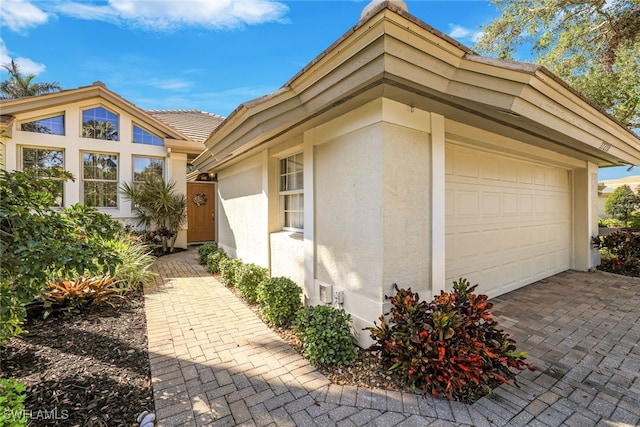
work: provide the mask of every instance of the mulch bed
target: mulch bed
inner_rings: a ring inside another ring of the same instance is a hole
[[[144,410],[154,412],[149,361],[147,349],[146,322],[144,307],[144,297],[141,290],[128,294],[126,300],[118,301],[115,307],[104,305],[87,307],[80,313],[69,317],[57,316],[44,320],[40,317],[29,318],[24,328],[30,332],[18,338],[13,338],[2,351],[1,376],[13,377],[27,384],[26,410],[31,412],[31,425],[44,426],[135,426],[137,416]]]
[[[315,368],[329,379],[333,384],[345,385],[421,394],[421,390],[412,389],[407,383],[405,377],[400,370],[389,371],[380,358],[366,349],[357,348],[357,358],[348,366],[315,366]],[[275,332],[297,352],[302,354],[302,344],[297,334],[289,327],[270,327]],[[489,389],[482,389],[478,387],[469,387],[465,395],[458,397],[460,401],[467,404],[472,404],[489,393]],[[234,287],[228,287],[236,296],[240,300],[254,312],[264,322],[260,309],[257,304],[249,304],[242,298]],[[502,384],[494,379],[490,384],[491,389],[497,387]],[[442,395],[438,398],[446,399]]]

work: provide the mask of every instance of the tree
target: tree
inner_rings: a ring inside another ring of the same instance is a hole
[[[35,96],[47,93],[59,91],[63,88],[56,82],[32,83],[37,76],[35,74],[23,75],[13,58],[10,63],[2,66],[9,74],[8,79],[0,82],[0,99],[16,99],[29,96]]]
[[[525,47],[531,47],[535,62],[547,67],[598,106],[605,110],[631,129],[640,129],[640,0],[491,0],[501,12],[500,17],[484,28],[484,34],[476,47],[479,51],[495,55],[503,59],[513,59],[518,49]]]
[[[118,140],[118,132],[115,128],[113,123],[108,121],[91,120],[83,122],[82,133],[83,137],[98,139],[109,140]]]
[[[622,185],[614,190],[614,192],[606,199],[604,210],[606,214],[611,216],[624,222],[627,227],[633,212],[637,210],[637,208],[640,203],[640,197],[636,195],[628,185]]]
[[[133,185],[125,183],[119,188],[125,199],[134,202],[134,210],[138,224],[146,229],[154,227],[162,233],[163,252],[173,252],[179,228],[186,223],[186,214],[187,202],[185,194],[175,194],[175,182],[168,183],[164,180],[153,176],[147,176],[143,182],[138,182]]]
[[[120,225],[106,214],[78,205],[61,209],[54,208],[54,195],[60,181],[74,178],[68,172],[52,169],[47,171],[47,180],[36,169],[21,171],[0,171],[0,260],[0,347],[12,337],[22,332],[21,326],[26,316],[26,305],[42,294],[49,282],[69,277],[76,277],[87,272],[94,274],[104,272],[104,266],[117,265],[117,256],[111,251],[106,250],[101,239],[114,237],[121,229]]]

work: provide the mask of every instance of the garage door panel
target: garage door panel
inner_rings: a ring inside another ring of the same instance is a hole
[[[568,172],[564,169],[497,153],[489,153],[449,143],[447,147],[445,196],[446,224],[445,236],[447,288],[451,287],[451,282],[460,277],[467,277],[470,281],[479,283],[479,291],[495,295],[525,285],[569,268],[570,264],[570,184]]]

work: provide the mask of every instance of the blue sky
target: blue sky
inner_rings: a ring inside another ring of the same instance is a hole
[[[23,72],[38,75],[36,81],[56,81],[66,90],[101,81],[111,90],[144,109],[195,109],[226,116],[241,103],[275,91],[356,23],[369,0],[284,1],[278,0],[0,0],[0,65],[15,59]],[[406,0],[409,12],[434,27],[472,48],[484,25],[500,15],[491,2],[484,0]],[[622,173],[602,170],[601,179],[626,175],[623,167]],[[0,72],[0,79],[6,79],[6,72]]]

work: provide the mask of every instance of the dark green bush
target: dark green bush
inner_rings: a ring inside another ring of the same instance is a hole
[[[516,353],[515,341],[498,328],[489,310],[493,307],[486,295],[477,295],[473,293],[477,285],[470,287],[468,280],[460,279],[455,285],[452,293],[441,292],[432,302],[420,301],[418,294],[409,290],[399,289],[395,284],[396,296],[386,298],[391,300],[392,306],[387,323],[384,315],[380,317],[380,326],[368,328],[375,343],[369,349],[380,354],[383,361],[390,370],[398,369],[405,375],[409,385],[421,390],[423,394],[444,395],[450,399],[468,401],[475,396],[482,395],[495,385],[515,380],[516,373],[511,370],[533,369],[525,360],[526,352]]]
[[[10,171],[0,170],[0,249],[2,260],[0,264],[0,345],[4,345],[10,338],[22,332],[21,326],[26,316],[25,305],[42,295],[49,282],[85,274],[99,275],[119,264],[120,260],[116,254],[104,248],[104,240],[120,232],[121,228],[116,221],[92,208],[77,205],[63,209],[54,208],[54,195],[59,189],[60,180],[74,179],[68,172],[47,171],[51,179],[42,179],[42,170]]]
[[[228,287],[232,287],[236,286],[237,281],[236,277],[238,271],[242,265],[242,260],[226,258],[221,260],[219,264],[220,275],[220,281]]]
[[[351,332],[351,316],[342,309],[338,309],[328,306],[316,306],[303,309],[298,312],[293,326],[301,341],[303,348],[303,354],[312,364],[325,366],[336,365],[348,365],[356,358],[357,352]]]
[[[640,277],[640,233],[629,231],[618,231],[606,236],[597,236],[592,239],[593,246],[601,251],[602,259],[599,268],[601,270],[624,275],[636,277]]]
[[[20,427],[27,426],[29,420],[24,405],[24,401],[26,397],[26,389],[24,384],[12,378],[0,378],[0,426],[11,427]]]
[[[255,264],[242,264],[236,272],[236,288],[241,297],[246,301],[252,304],[257,302],[257,293],[259,284],[268,279],[268,270]]]
[[[218,244],[215,242],[209,242],[211,243],[206,243],[202,245],[198,248],[198,262],[202,265],[206,265],[207,263],[208,256],[212,253],[218,250]]]
[[[219,249],[209,255],[207,261],[206,267],[207,271],[213,274],[220,273],[220,262],[225,259],[228,259],[228,255],[221,249]]]
[[[258,302],[260,306],[264,320],[271,325],[282,326],[289,324],[293,321],[297,312],[302,306],[301,299],[302,289],[292,280],[285,277],[277,277],[261,282],[258,288]]]

